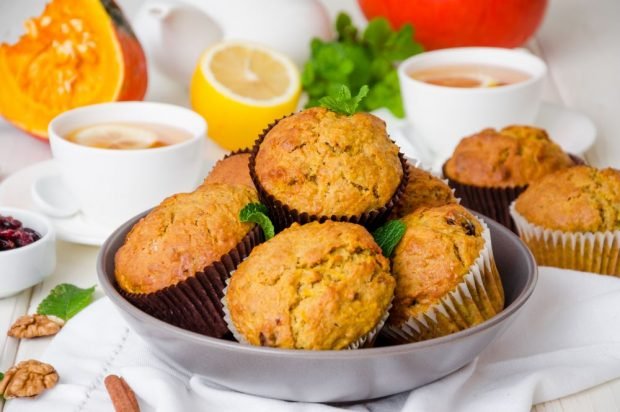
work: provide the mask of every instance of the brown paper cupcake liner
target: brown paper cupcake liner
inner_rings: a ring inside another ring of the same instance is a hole
[[[510,214],[510,205],[521,193],[527,189],[528,185],[523,185],[508,187],[482,187],[461,183],[450,178],[446,173],[445,169],[446,163],[442,167],[443,176],[447,179],[448,183],[455,191],[455,195],[461,199],[461,204],[466,207],[479,212],[503,225],[508,228],[514,233],[518,233],[514,222]],[[573,155],[569,155],[576,165],[585,164],[584,160],[577,156]]]
[[[376,339],[379,335],[389,316],[389,312],[392,306],[392,302],[391,300],[385,312],[373,329],[366,334],[347,346],[344,350],[351,350],[363,348],[368,348],[373,346]],[[232,319],[227,303],[226,294],[231,278],[230,276],[226,281],[226,286],[223,292],[224,294],[221,301],[223,307],[224,319],[235,340],[244,345],[251,345],[237,329]]]
[[[407,162],[403,153],[399,151],[399,157],[403,170],[403,175],[400,182],[391,198],[383,207],[357,215],[345,216],[329,215],[314,215],[292,208],[280,201],[270,194],[267,191],[262,185],[256,174],[255,167],[256,158],[260,145],[269,131],[282,119],[279,119],[266,127],[255,142],[249,161],[250,176],[257,190],[260,200],[269,210],[269,215],[274,225],[276,232],[281,231],[295,222],[303,224],[313,221],[323,222],[328,220],[355,223],[359,224],[370,230],[375,229],[385,222],[391,211],[400,200],[407,184],[409,176],[409,172]]]
[[[120,293],[135,306],[147,313],[161,320],[176,326],[212,337],[221,338],[229,332],[224,320],[221,301],[226,280],[236,268],[249,254],[252,249],[264,240],[262,231],[257,224],[241,241],[218,261],[208,266],[204,270],[185,280],[156,292],[147,294],[130,293],[122,290],[116,286]]]
[[[381,333],[392,341],[400,343],[416,342],[446,335],[474,326],[492,317],[501,311],[504,305],[504,295],[500,277],[494,261],[492,250],[490,232],[485,223],[479,219],[483,229],[482,234],[485,244],[479,256],[472,265],[469,271],[455,288],[440,299],[438,303],[432,305],[422,313],[410,318],[401,325],[386,324]]]
[[[530,222],[518,213],[513,202],[510,207],[510,212],[515,222],[519,235],[527,245],[534,256],[537,263],[542,266],[550,266],[615,276],[620,276],[620,231],[596,232],[563,232],[559,230],[546,229]]]

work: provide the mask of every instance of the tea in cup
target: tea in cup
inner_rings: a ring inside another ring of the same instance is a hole
[[[524,51],[500,48],[464,47],[427,52],[411,57],[400,64],[398,73],[406,116],[415,133],[434,154],[437,162],[447,159],[462,138],[486,128],[499,128],[512,124],[531,124],[538,112],[546,66],[541,59]]]
[[[65,112],[53,119],[49,126],[49,137],[53,157],[60,172],[60,181],[64,187],[54,193],[66,193],[67,201],[52,203],[42,210],[52,209],[62,202],[67,215],[79,210],[87,220],[107,228],[114,228],[131,217],[158,204],[165,198],[175,193],[190,191],[196,187],[201,176],[206,125],[202,117],[189,109],[167,104],[147,102],[115,102],[82,107]],[[35,182],[33,190],[40,203],[51,197]],[[69,207],[72,203],[76,205],[74,211]]]

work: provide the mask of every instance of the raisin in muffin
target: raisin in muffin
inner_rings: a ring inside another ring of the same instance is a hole
[[[313,222],[303,225],[294,224],[255,249],[231,277],[225,299],[231,322],[241,340],[256,345],[284,348],[321,350],[351,348],[370,340],[387,316],[388,308],[393,296],[394,280],[390,273],[389,263],[372,237],[362,226],[343,222],[327,221],[323,223]]]
[[[493,258],[490,240],[490,233],[486,225],[458,204],[449,204],[438,207],[420,209],[402,218],[406,226],[406,232],[391,257],[393,274],[396,280],[395,297],[388,321],[384,329],[385,334],[393,340],[402,343],[423,340],[449,334],[479,324],[502,310],[504,302],[503,289]]]
[[[530,185],[510,207],[520,235],[533,253],[538,264],[620,276],[620,260],[618,255],[620,248],[620,171],[612,168],[599,169],[583,165],[553,173]]]
[[[324,108],[316,107],[294,114],[279,121],[259,141],[250,160],[250,172],[263,202],[272,210],[272,214],[285,222],[275,222],[281,229],[294,221],[302,223],[312,220],[323,220],[330,218],[365,223],[371,216],[374,220],[379,212],[383,218],[387,216],[401,187],[406,183],[406,167],[399,154],[398,148],[388,137],[384,121],[369,113],[357,113],[350,116],[338,114]]]

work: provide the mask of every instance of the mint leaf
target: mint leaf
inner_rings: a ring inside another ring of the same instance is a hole
[[[67,321],[87,306],[92,302],[95,286],[87,289],[82,289],[74,285],[64,283],[58,285],[50,291],[50,293],[39,305],[37,309],[37,313],[43,315],[52,315]]]
[[[333,96],[342,85],[346,85],[350,90],[358,90],[364,85],[369,85],[369,98],[359,102],[356,111],[367,111],[386,106],[398,117],[404,117],[399,87],[392,86],[380,85],[387,77],[396,78],[396,64],[412,55],[422,52],[422,46],[413,40],[413,29],[411,25],[405,24],[397,31],[392,30],[386,18],[377,18],[370,21],[366,29],[361,34],[347,14],[339,13],[334,26],[338,35],[335,41],[326,41],[314,39],[310,43],[311,56],[304,66],[302,77],[302,85],[308,96],[307,108],[321,105],[320,99],[325,96]],[[374,94],[374,88],[382,89]]]
[[[384,256],[390,257],[406,231],[406,224],[400,220],[392,220],[375,230],[372,234],[377,244],[381,247]]]
[[[352,97],[349,88],[345,85],[341,85],[340,87],[334,95],[322,97],[319,101],[320,106],[324,107],[334,112],[352,116],[358,109],[358,107],[363,98],[368,94],[369,89],[367,85],[363,85],[356,96]]]
[[[0,382],[4,377],[4,373],[1,373],[0,371]]]
[[[249,203],[239,212],[239,218],[241,222],[250,222],[258,224],[263,231],[266,240],[271,239],[275,234],[275,230],[273,224],[267,214],[269,209],[264,205],[260,203]]]

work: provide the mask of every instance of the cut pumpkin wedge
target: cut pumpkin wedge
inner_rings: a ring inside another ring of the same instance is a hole
[[[146,92],[147,77],[145,56],[139,43],[118,6],[112,0],[53,0],[45,8],[41,16],[25,21],[26,33],[14,44],[0,44],[0,76],[2,83],[0,90],[0,114],[16,126],[37,137],[46,138],[48,123],[57,115],[69,109],[90,104],[122,100],[141,100]]]

